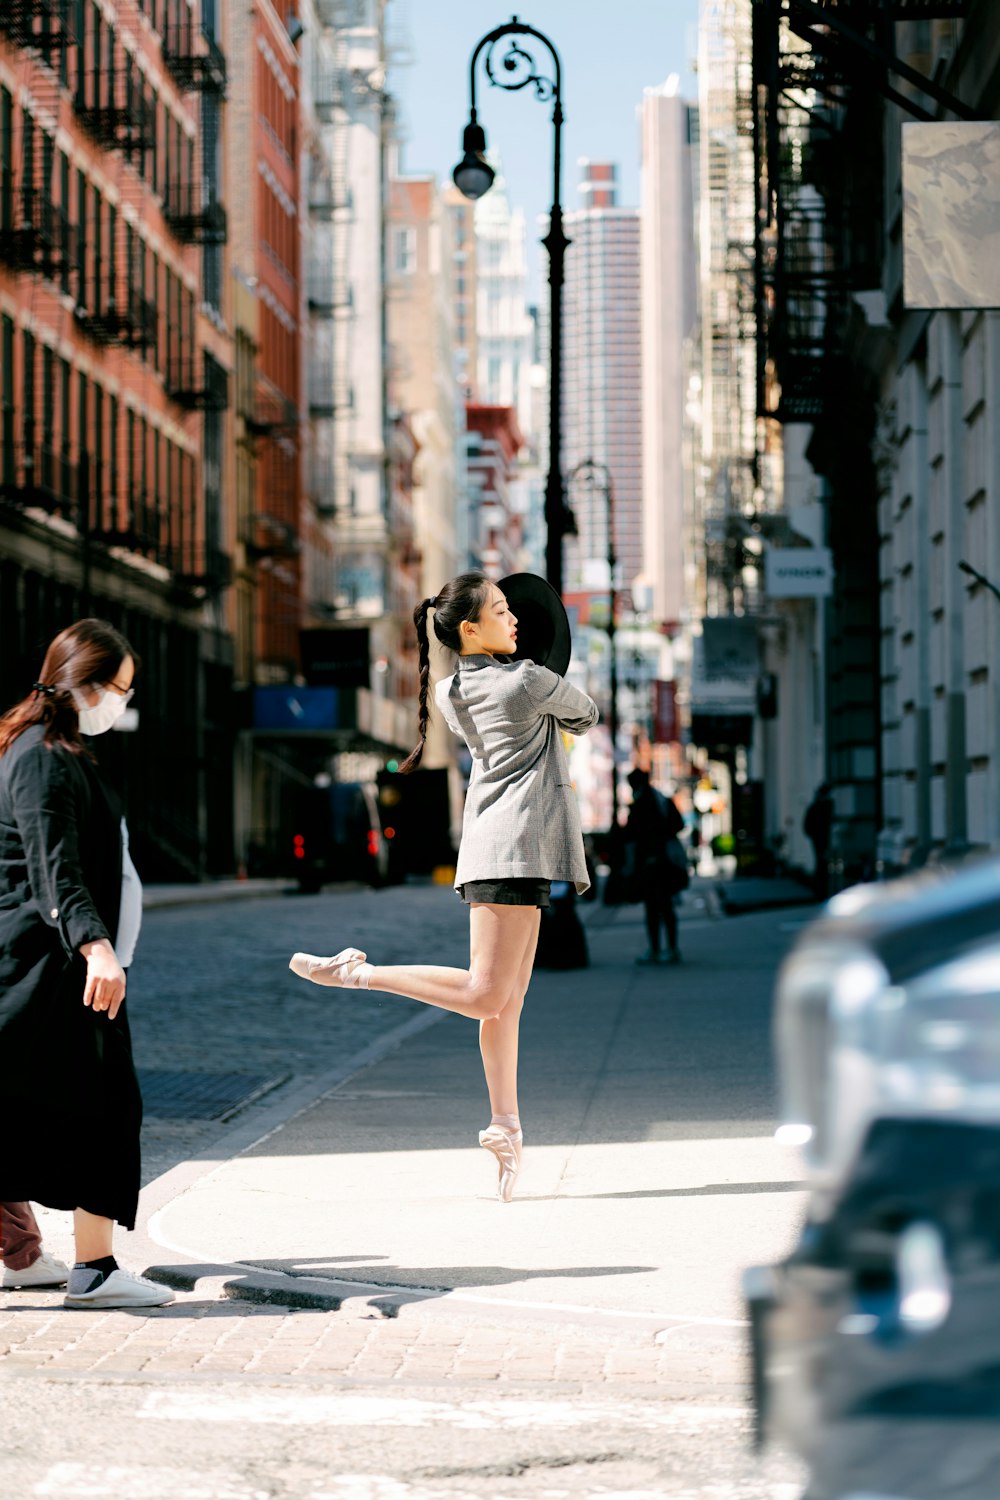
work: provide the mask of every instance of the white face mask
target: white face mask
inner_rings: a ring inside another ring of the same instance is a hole
[[[81,733],[91,736],[99,735],[111,729],[127,708],[131,693],[124,695],[113,693],[102,687],[96,687],[98,702],[94,705],[88,705],[81,691],[74,689],[73,695],[79,714],[79,726]]]

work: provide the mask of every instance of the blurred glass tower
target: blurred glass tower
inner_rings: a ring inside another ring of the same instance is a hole
[[[640,353],[640,211],[618,205],[617,165],[582,160],[581,208],[566,215],[566,230],[573,244],[567,254],[564,311],[564,462],[567,475],[586,457],[606,464],[612,473],[615,495],[615,540],[623,602],[628,606],[633,580],[642,568],[642,373]],[[566,592],[607,592],[608,533],[605,498],[598,489],[580,488],[569,496],[580,534],[566,543]]]

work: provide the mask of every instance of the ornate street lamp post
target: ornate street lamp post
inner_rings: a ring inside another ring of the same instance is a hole
[[[485,158],[486,134],[478,120],[476,104],[476,67],[485,49],[484,69],[491,85],[512,92],[532,86],[539,101],[553,100],[552,120],[554,129],[553,194],[548,234],[542,240],[549,255],[550,317],[549,464],[545,495],[546,545],[546,578],[561,595],[563,582],[562,537],[576,532],[575,521],[565,501],[561,462],[561,378],[562,300],[565,251],[570,242],[563,231],[560,191],[561,178],[562,76],[560,57],[550,40],[542,33],[514,18],[481,38],[470,61],[470,118],[463,134],[463,157],[452,173],[456,185],[466,198],[477,200],[491,188],[495,174]],[[552,59],[554,79],[541,74],[531,53],[518,44],[517,37],[533,37],[547,47]],[[495,72],[494,49],[505,36],[511,40],[499,63],[502,73]]]
[[[605,498],[607,542],[607,559],[609,571],[609,611],[607,625],[610,659],[610,702],[609,725],[612,747],[612,807],[611,830],[613,834],[618,825],[618,786],[617,763],[618,719],[618,682],[616,636],[616,604],[615,571],[617,560],[615,544],[613,480],[608,466],[588,457],[575,466],[569,477],[570,486],[576,480],[582,480],[593,490],[599,490]]]

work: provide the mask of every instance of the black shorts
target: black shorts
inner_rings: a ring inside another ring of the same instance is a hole
[[[501,878],[503,879],[466,882],[457,888],[457,892],[466,904],[478,903],[538,907],[549,907],[550,880],[537,878]]]

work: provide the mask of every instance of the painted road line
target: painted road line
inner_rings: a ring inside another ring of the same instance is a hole
[[[750,1422],[747,1407],[677,1403],[670,1405],[624,1401],[562,1400],[529,1401],[521,1399],[442,1402],[417,1398],[257,1391],[195,1391],[167,1389],[149,1393],[137,1416],[155,1420],[296,1426],[326,1425],[342,1428],[414,1428],[442,1426],[481,1431],[573,1429],[595,1424],[632,1427],[647,1430],[690,1427],[700,1429],[720,1421]]]
[[[51,1497],[55,1500],[107,1500],[110,1496],[120,1500],[269,1500],[274,1491],[252,1488],[238,1479],[224,1476],[193,1476],[189,1470],[73,1462],[61,1462],[52,1466],[30,1493],[42,1497]]]

